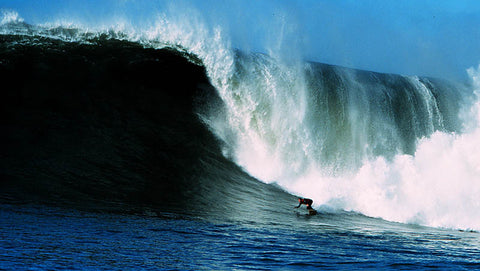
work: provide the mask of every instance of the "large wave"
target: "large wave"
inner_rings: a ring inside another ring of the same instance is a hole
[[[285,58],[271,50],[269,54],[242,52],[231,47],[228,36],[221,27],[208,25],[198,13],[191,11],[189,16],[173,16],[169,14],[159,14],[154,22],[139,29],[126,26],[97,28],[93,31],[82,25],[68,28],[57,24],[35,27],[22,25],[23,20],[13,13],[4,14],[2,33],[11,32],[48,36],[65,40],[85,41],[93,35],[138,42],[144,46],[156,48],[170,47],[188,53],[190,61],[199,60],[205,66],[207,74],[223,103],[221,110],[215,102],[203,104],[197,111],[202,120],[222,142],[223,154],[256,178],[268,183],[275,182],[290,192],[314,198],[316,207],[349,210],[394,221],[442,227],[480,229],[480,218],[476,212],[480,204],[478,197],[480,193],[480,162],[479,151],[480,111],[478,70],[470,69],[471,85],[465,85],[424,77],[383,74],[306,62],[300,59]]]

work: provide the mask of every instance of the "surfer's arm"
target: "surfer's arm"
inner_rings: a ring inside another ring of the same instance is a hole
[[[302,203],[299,203],[299,205],[293,208],[299,208],[300,207]]]

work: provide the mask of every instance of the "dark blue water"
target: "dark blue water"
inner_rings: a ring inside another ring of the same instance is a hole
[[[243,222],[237,221],[223,222],[167,213],[160,213],[150,210],[140,215],[110,214],[75,211],[42,206],[20,206],[3,204],[0,208],[0,268],[8,270],[82,270],[87,269],[116,270],[273,270],[366,269],[411,269],[468,270],[480,268],[480,237],[478,233],[435,229],[420,226],[391,223],[354,214],[322,214],[310,217],[296,215],[293,211],[286,221],[292,220],[292,224]]]

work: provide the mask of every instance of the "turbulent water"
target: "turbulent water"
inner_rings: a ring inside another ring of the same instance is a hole
[[[121,269],[130,268],[230,269],[296,268],[362,267],[367,268],[478,267],[480,218],[478,214],[480,189],[480,82],[478,69],[470,69],[471,82],[463,84],[432,78],[377,73],[232,49],[219,29],[206,30],[204,25],[195,25],[196,35],[188,35],[179,24],[161,17],[153,28],[137,32],[110,29],[90,30],[49,25],[37,26],[26,24],[14,13],[7,13],[0,27],[0,80],[1,84],[0,187],[2,249],[0,265],[8,269],[27,268],[93,268],[104,266]],[[311,218],[292,211],[297,199],[294,195],[311,197],[320,214]],[[62,239],[55,247],[44,245]],[[32,229],[35,220],[43,226]]]

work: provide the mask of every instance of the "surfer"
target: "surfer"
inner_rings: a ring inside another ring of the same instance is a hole
[[[314,209],[310,206],[313,204],[313,200],[312,199],[304,198],[298,198],[299,204],[299,205],[293,208],[298,208],[303,204],[307,205],[307,209],[309,210]]]

